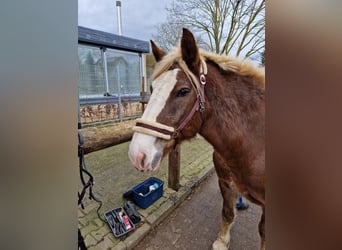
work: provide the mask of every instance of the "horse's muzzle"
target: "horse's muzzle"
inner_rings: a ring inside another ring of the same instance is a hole
[[[128,153],[130,159],[132,163],[136,169],[143,172],[150,171],[155,171],[159,168],[163,154],[162,155],[162,150],[159,150],[154,146],[153,145],[142,148],[138,146],[140,144],[139,143],[133,140],[130,145]]]

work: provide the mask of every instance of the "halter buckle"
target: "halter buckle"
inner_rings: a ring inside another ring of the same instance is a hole
[[[201,100],[199,103],[199,111],[202,112],[205,110],[205,106],[203,102]]]
[[[200,79],[200,83],[203,85],[207,84],[206,83],[206,78],[204,74],[202,73],[201,72]]]
[[[172,138],[175,139],[179,136],[180,131],[179,130],[175,130],[173,134],[172,133]]]

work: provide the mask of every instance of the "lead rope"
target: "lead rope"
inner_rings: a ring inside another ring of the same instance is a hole
[[[97,214],[99,219],[105,223],[107,222],[103,219],[102,219],[99,213],[99,211],[102,205],[102,201],[95,197],[93,193],[92,188],[94,184],[94,179],[90,172],[87,170],[86,165],[84,159],[84,149],[83,147],[84,143],[83,136],[79,130],[78,133],[78,138],[79,142],[78,147],[79,167],[80,177],[83,187],[81,193],[78,192],[78,205],[81,205],[82,209],[84,209],[83,199],[85,195],[87,189],[89,188],[89,199],[93,199],[94,200],[98,203],[100,204],[97,210]],[[85,244],[84,239],[79,228],[78,229],[78,250],[87,250],[87,248]],[[84,174],[86,174],[89,178],[87,182],[85,181]]]
[[[84,159],[84,147],[83,149],[84,142],[83,137],[80,131],[78,131],[78,136],[79,142],[78,147],[79,167],[80,177],[83,187],[81,193],[78,192],[78,205],[81,205],[82,209],[84,209],[83,199],[85,195],[88,188],[89,188],[89,199],[92,200],[97,201],[95,202],[99,203],[99,207],[97,209],[97,214],[99,219],[105,223],[107,223],[105,219],[101,218],[99,211],[102,206],[102,201],[98,199],[98,198],[94,196],[93,191],[94,179],[90,172],[87,169]],[[88,180],[86,183],[84,174],[88,176]]]

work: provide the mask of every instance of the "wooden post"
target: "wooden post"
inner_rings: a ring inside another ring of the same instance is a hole
[[[175,148],[170,151],[169,155],[168,174],[168,187],[176,191],[178,191],[180,184],[180,146],[178,143]]]

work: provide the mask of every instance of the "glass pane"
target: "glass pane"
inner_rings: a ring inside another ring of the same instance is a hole
[[[78,45],[79,65],[79,85],[80,119],[82,124],[101,122],[111,120],[117,120],[133,118],[141,115],[142,111],[141,98],[140,94],[141,88],[140,57],[138,53],[133,53],[111,49],[107,49],[105,55],[106,55],[108,78],[108,89],[110,96],[103,95],[106,93],[106,74],[104,68],[103,54],[99,47],[94,47],[86,45]]]
[[[137,54],[109,49],[106,50],[107,59],[107,63],[109,86],[109,90],[112,95],[117,96],[120,94],[124,97],[127,96],[140,96],[141,87],[140,64],[140,58],[138,54]]]
[[[100,49],[96,47],[85,46],[83,45],[78,45],[79,65],[79,98],[87,98],[98,97],[102,96],[105,92],[105,78],[104,71],[103,62]]]

